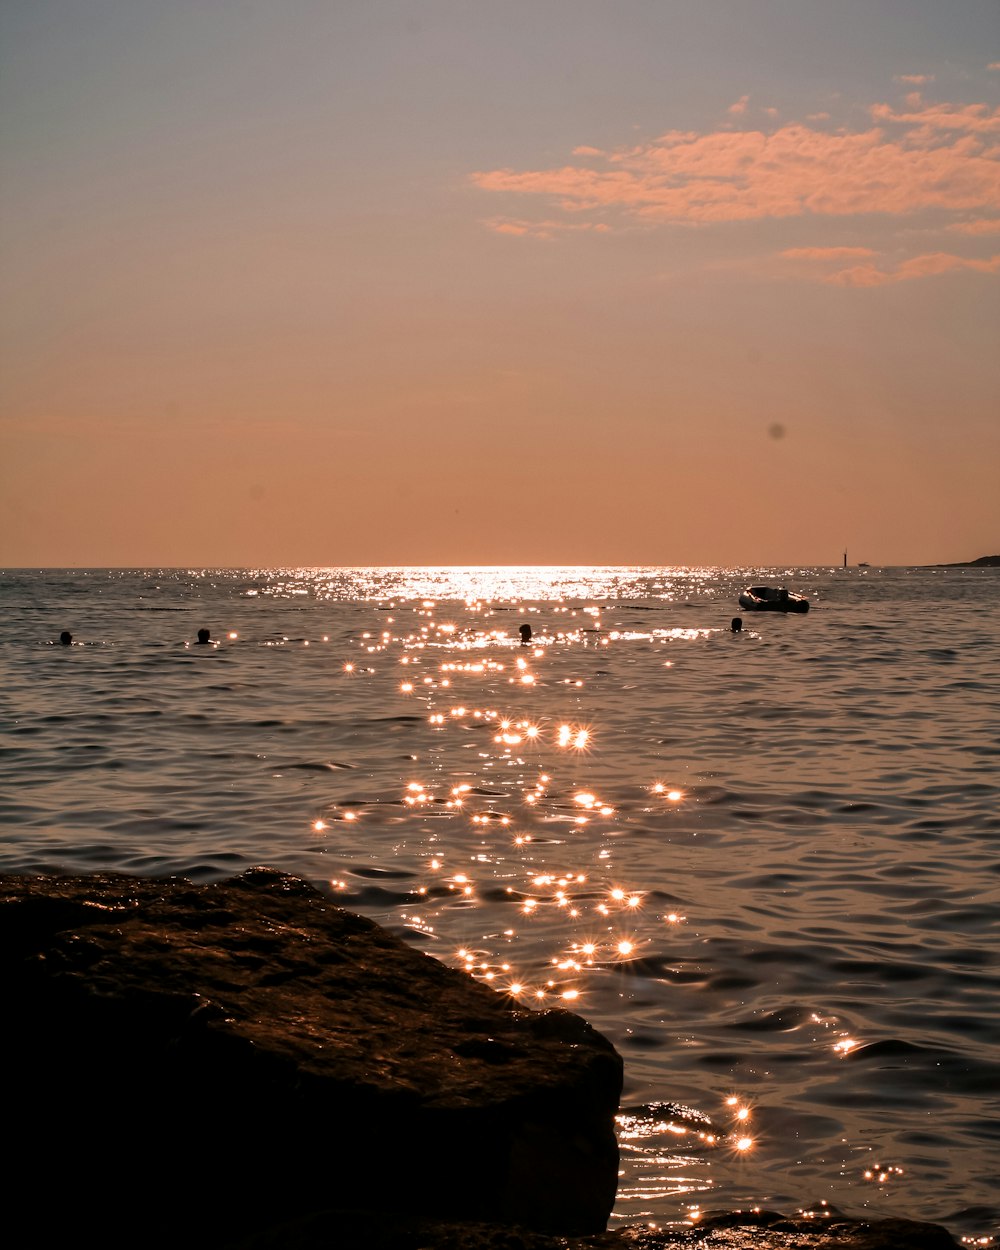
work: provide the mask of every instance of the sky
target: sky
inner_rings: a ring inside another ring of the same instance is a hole
[[[196,0],[2,0],[0,29],[0,566],[17,567],[543,564],[716,565],[835,564],[843,559],[889,565],[968,560],[1000,551],[1000,11],[997,0]]]

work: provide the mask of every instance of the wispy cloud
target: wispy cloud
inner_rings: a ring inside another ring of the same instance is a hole
[[[485,192],[542,199],[549,207],[545,222],[510,221],[490,228],[548,238],[565,229],[602,225],[606,230],[632,225],[705,225],[773,219],[859,217],[872,213],[899,219],[930,210],[938,227],[948,228],[948,215],[964,218],[955,228],[971,235],[990,233],[987,214],[1000,214],[1000,111],[981,103],[927,103],[915,90],[897,107],[880,102],[869,109],[873,124],[866,129],[829,128],[825,114],[813,114],[810,122],[793,121],[769,129],[721,127],[706,132],[672,130],[643,145],[604,150],[587,145],[576,148],[570,161],[558,168],[482,170],[471,178]],[[838,282],[868,286],[961,267],[996,272],[994,263],[936,254],[915,257],[889,272],[871,264],[839,270]],[[825,259],[871,256],[869,249],[819,249]],[[738,121],[745,113],[749,97],[741,97],[727,112]]]
[[[864,257],[872,257],[878,254],[875,250],[866,247],[844,246],[829,246],[827,247],[807,247],[787,249],[779,253],[782,257],[795,260],[824,261],[842,261],[846,259]]]
[[[1000,233],[1000,217],[996,218],[987,218],[952,223],[946,228],[950,231],[974,236]]]
[[[537,221],[498,217],[489,220],[484,224],[495,233],[540,239],[552,239],[563,233],[575,231],[580,232],[588,231],[602,233],[610,232],[610,227],[604,222],[580,222],[570,223],[555,220]]]
[[[887,104],[877,104],[871,107],[872,118],[878,122],[911,128],[907,137],[909,144],[921,145],[932,140],[937,133],[942,131],[975,133],[986,136],[993,135],[1000,137],[1000,108],[992,110],[984,103],[960,105],[949,103],[926,104],[919,93],[910,93],[905,100],[909,111],[899,113]]]
[[[864,263],[844,268],[840,267],[843,261],[854,258],[877,257],[878,253],[870,249],[860,248],[833,247],[789,249],[780,254],[784,260],[807,262],[802,275],[827,284],[854,287],[873,287],[936,276],[962,270],[990,274],[1000,272],[1000,254],[984,259],[969,258],[942,252],[928,253],[909,258],[892,267],[878,264],[873,258]]]
[[[898,75],[894,77],[894,81],[901,84],[910,85],[926,85],[935,81],[935,75],[931,74],[912,74],[908,75]]]
[[[915,257],[902,263],[894,270],[884,270],[872,265],[860,266],[840,271],[826,280],[839,285],[869,287],[934,276],[963,269],[986,273],[1000,273],[1000,254],[985,260],[977,260],[944,253],[933,253]]]

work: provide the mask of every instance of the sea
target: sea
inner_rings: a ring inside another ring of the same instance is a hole
[[[526,1008],[575,1010],[611,1040],[624,1058],[620,1188],[611,1222],[681,1226],[711,1210],[756,1207],[936,1221],[970,1244],[991,1244],[1000,1231],[1000,568],[589,568],[8,569],[0,574],[0,872],[119,873],[210,882],[265,864],[296,875]],[[737,595],[751,583],[786,587],[809,598],[807,614],[742,611]],[[391,1181],[396,1142],[371,1164]]]

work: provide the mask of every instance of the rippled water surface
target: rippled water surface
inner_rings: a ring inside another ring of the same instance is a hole
[[[998,967],[1000,770],[1000,570],[701,569],[307,570],[8,571],[0,575],[0,870],[99,870],[218,879],[262,862],[305,876],[437,957],[537,1006],[571,1006],[608,1035],[626,1059],[618,1220],[684,1221],[694,1210],[752,1204],[936,1219],[971,1239],[998,1233],[1000,973]],[[743,633],[731,633],[737,593],[749,583],[785,584],[810,596],[808,615],[742,614]]]

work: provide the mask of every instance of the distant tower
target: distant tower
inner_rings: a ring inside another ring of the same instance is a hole
[[[843,567],[846,571],[847,567],[847,551],[845,550],[843,558]]]

